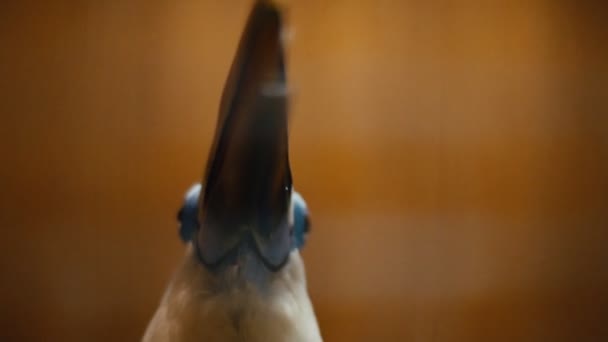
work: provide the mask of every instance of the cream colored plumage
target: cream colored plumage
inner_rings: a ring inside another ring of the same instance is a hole
[[[307,292],[304,266],[298,251],[292,251],[289,260],[284,269],[273,275],[266,293],[262,293],[255,287],[236,288],[218,292],[211,291],[219,280],[212,275],[199,263],[191,246],[187,250],[185,258],[174,277],[144,335],[143,342],[202,342],[206,341],[229,342],[311,342],[322,341],[314,312]]]

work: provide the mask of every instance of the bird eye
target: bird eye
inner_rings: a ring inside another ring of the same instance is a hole
[[[304,219],[304,233],[308,233],[310,230],[310,220],[309,215],[306,215]]]

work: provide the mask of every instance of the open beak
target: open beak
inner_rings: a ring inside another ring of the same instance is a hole
[[[288,238],[277,238],[289,233],[287,223],[292,185],[288,154],[288,128],[286,82],[286,75],[281,37],[282,21],[280,11],[268,1],[258,1],[254,6],[246,24],[222,97],[217,127],[206,171],[204,193],[200,205],[200,216],[201,228],[198,235],[199,254],[206,265],[215,266],[225,261],[245,244],[250,244],[269,268],[278,267],[287,258],[290,243]]]

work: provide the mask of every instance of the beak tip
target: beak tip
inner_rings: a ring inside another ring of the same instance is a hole
[[[269,6],[271,6],[277,8],[283,8],[288,5],[291,1],[287,0],[258,0],[257,3],[263,4]]]

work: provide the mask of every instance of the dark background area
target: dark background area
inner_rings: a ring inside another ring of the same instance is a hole
[[[589,1],[508,1],[500,2],[347,1],[293,0],[288,20],[295,34],[287,54],[293,91],[290,148],[295,187],[304,194],[312,211],[313,231],[304,253],[311,294],[326,341],[602,341],[608,339],[608,61],[606,6]],[[185,190],[201,176],[214,129],[220,95],[251,1],[3,1],[0,5],[0,273],[0,341],[138,341],[185,249],[177,237],[175,216]]]

